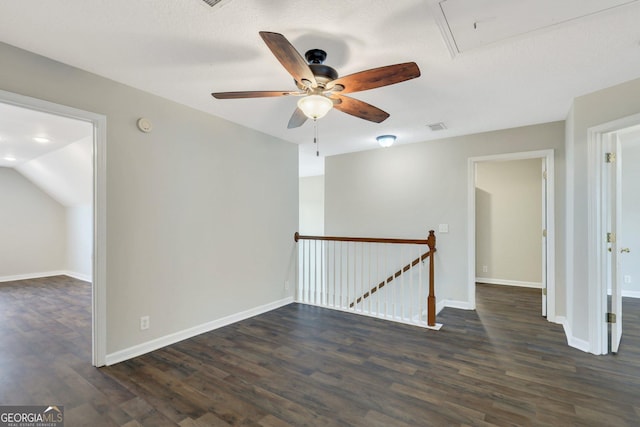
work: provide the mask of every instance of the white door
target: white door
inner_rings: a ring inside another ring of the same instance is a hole
[[[541,159],[542,169],[542,230],[541,234],[542,236],[542,284],[541,295],[542,301],[541,308],[542,316],[547,318],[547,259],[548,255],[547,246],[547,170],[546,159]]]
[[[622,254],[628,250],[623,248],[620,244],[624,238],[622,226],[622,152],[618,136],[614,133],[610,135],[609,146],[609,171],[608,176],[609,186],[609,210],[610,236],[609,241],[610,265],[610,275],[611,293],[609,305],[610,340],[610,349],[611,353],[617,353],[622,335]]]

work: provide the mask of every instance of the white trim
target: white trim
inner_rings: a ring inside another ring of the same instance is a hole
[[[622,297],[631,298],[640,298],[640,291],[632,291],[622,290]]]
[[[477,283],[481,283],[497,285],[513,286],[518,287],[534,288],[541,289],[544,285],[540,282],[535,282],[521,281],[500,279],[490,278],[477,277],[476,280]]]
[[[105,362],[107,366],[115,364],[159,349],[210,331],[262,314],[295,302],[292,296],[284,299],[259,306],[190,328],[180,331],[158,338],[112,353],[106,355]]]
[[[549,149],[525,152],[508,153],[468,158],[467,208],[467,226],[468,244],[467,248],[468,280],[468,302],[470,309],[475,309],[476,304],[475,297],[476,270],[475,261],[476,257],[475,196],[475,177],[476,163],[491,161],[507,161],[542,158],[546,162],[547,170],[546,190],[547,236],[547,264],[546,273],[547,295],[547,321],[555,322],[556,311],[555,302],[555,194],[555,183],[554,150]]]
[[[71,277],[82,281],[91,282],[91,278],[85,274],[79,273],[63,270],[54,271],[33,273],[22,274],[18,275],[6,276],[0,276],[0,282],[18,281],[25,280],[41,278],[59,276],[63,275]]]
[[[60,271],[55,271],[32,273],[23,274],[8,276],[0,276],[0,282],[18,281],[25,280],[41,278],[57,276],[64,275],[70,275],[65,271]]]
[[[450,29],[445,15],[440,4],[443,0],[427,0],[427,5],[431,10],[431,14],[435,19],[444,43],[448,50],[452,59],[461,54],[458,48],[454,37]]]
[[[468,301],[446,300],[444,300],[440,303],[444,304],[442,308],[451,308],[465,310],[473,310],[476,308],[471,306]]]
[[[584,352],[590,352],[590,347],[589,342],[577,338],[573,336],[571,328],[565,316],[556,316],[556,323],[561,324],[563,327],[567,340],[567,344],[571,347],[575,348]]]
[[[605,236],[606,231],[605,205],[602,200],[603,196],[603,172],[605,165],[603,158],[605,150],[605,137],[609,134],[636,125],[640,123],[640,114],[636,114],[588,128],[587,133],[588,216],[587,243],[588,286],[587,296],[589,351],[594,354],[608,354],[608,335],[605,314],[607,310],[607,296],[606,257],[607,246]],[[568,301],[568,305],[572,305],[573,301]]]
[[[63,274],[70,277],[75,278],[75,279],[87,282],[92,282],[92,280],[91,276],[86,274],[75,272],[69,271],[65,271]]]
[[[565,123],[565,189],[566,193],[565,200],[565,249],[564,253],[565,257],[565,277],[566,295],[565,309],[566,317],[557,317],[555,322],[566,324],[568,327],[571,323],[574,315],[574,240],[575,231],[574,229],[575,179],[575,167],[574,154],[575,150],[574,135],[574,108],[572,104]]]
[[[93,210],[94,214],[93,227],[93,248],[92,277],[92,363],[95,367],[104,365],[106,350],[106,288],[107,284],[106,275],[106,146],[107,142],[106,133],[107,121],[106,116],[99,114],[39,99],[1,90],[0,91],[0,102],[91,123],[94,129],[93,142],[93,185],[94,193]]]

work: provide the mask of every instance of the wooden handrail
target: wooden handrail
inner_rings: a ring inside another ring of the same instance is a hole
[[[430,250],[403,267],[385,280],[381,282],[377,285],[350,304],[349,308],[352,308],[363,300],[367,298],[378,290],[384,287],[385,285],[409,270],[428,257],[431,257],[432,251]],[[434,247],[433,252],[437,251]]]
[[[352,242],[375,243],[407,244],[420,244],[429,245],[429,239],[407,239],[385,238],[374,238],[352,237],[319,236],[314,236],[300,235],[297,231],[294,235],[294,239],[297,243],[300,240],[310,240],[333,241]]]
[[[350,304],[351,309],[357,304],[374,293],[378,290],[427,258],[429,258],[429,293],[427,299],[427,325],[435,327],[436,309],[436,302],[434,280],[434,258],[433,254],[437,251],[436,246],[436,239],[434,230],[429,230],[428,238],[423,240],[419,239],[370,238],[356,237],[315,236],[300,235],[297,231],[294,235],[294,241],[305,240],[336,241],[345,242],[380,243],[403,244],[421,244],[428,245],[429,251],[423,254],[383,281]]]

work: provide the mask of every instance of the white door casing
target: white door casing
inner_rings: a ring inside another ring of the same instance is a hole
[[[541,290],[541,305],[542,303],[541,313],[543,317],[547,317],[547,282],[545,279],[547,275],[547,205],[547,166],[546,162],[543,158],[541,162],[542,176],[541,184],[542,186],[542,213],[541,211],[542,219],[541,241],[542,259],[542,270],[543,286]]]
[[[105,366],[106,350],[106,209],[106,116],[10,92],[0,90],[0,102],[24,108],[48,113],[91,123],[93,127],[93,229],[92,292],[92,365],[97,366]]]
[[[556,322],[555,301],[555,253],[554,200],[554,149],[536,151],[502,154],[468,158],[467,224],[468,244],[467,248],[468,266],[468,309],[476,309],[475,295],[476,289],[476,211],[475,188],[476,164],[481,162],[519,160],[540,158],[546,171],[546,180],[543,180],[544,189],[543,194],[544,199],[543,203],[545,212],[543,216],[546,221],[546,239],[543,239],[544,251],[543,264],[546,264],[542,280],[543,288],[547,288],[546,297],[546,309],[547,321]]]
[[[640,113],[589,128],[587,141],[588,157],[588,228],[587,232],[588,244],[588,314],[589,352],[596,354],[608,354],[610,346],[607,317],[609,311],[608,296],[608,286],[610,282],[614,301],[614,288],[618,289],[620,301],[613,302],[611,309],[619,311],[620,317],[614,326],[619,329],[615,338],[618,343],[621,336],[622,317],[621,302],[621,288],[617,279],[620,275],[620,251],[618,242],[623,238],[620,204],[617,208],[617,213],[612,210],[613,198],[621,202],[621,185],[611,184],[621,178],[621,168],[617,167],[613,173],[605,160],[606,153],[619,148],[617,137],[614,145],[611,141],[615,132],[640,124]],[[612,246],[607,241],[607,233],[612,232],[611,227],[618,227],[618,234]],[[612,197],[612,191],[617,197]]]

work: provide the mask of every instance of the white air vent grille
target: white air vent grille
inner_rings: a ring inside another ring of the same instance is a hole
[[[223,1],[224,0],[203,0],[203,2],[212,7],[213,7],[219,3]]]
[[[442,122],[438,122],[440,123],[436,123],[427,125],[431,130],[432,131],[438,131],[445,130],[446,128],[445,124]]]

